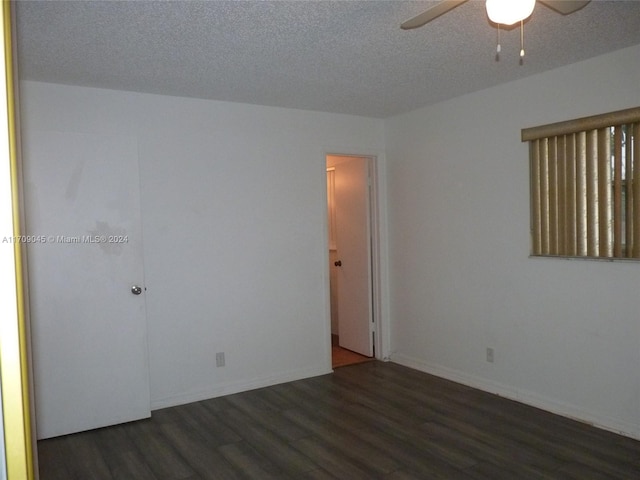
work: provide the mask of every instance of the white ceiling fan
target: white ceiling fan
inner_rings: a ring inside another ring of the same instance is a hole
[[[488,17],[494,23],[501,25],[513,25],[524,20],[530,16],[537,1],[533,0],[487,0],[486,5]],[[469,0],[443,0],[431,8],[401,24],[401,28],[407,30],[420,27],[428,23]],[[589,3],[590,0],[585,1],[571,0],[538,0],[539,2],[563,15],[569,14],[579,10]]]

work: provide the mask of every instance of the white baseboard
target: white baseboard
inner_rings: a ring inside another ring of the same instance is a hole
[[[331,373],[332,369],[311,368],[307,369],[288,371],[275,375],[258,378],[247,381],[230,382],[212,387],[201,391],[185,393],[151,400],[151,411],[204,400],[274,385]]]
[[[556,414],[592,425],[598,428],[636,439],[640,440],[640,424],[630,424],[586,410],[581,407],[556,400],[532,392],[496,382],[480,377],[426,362],[416,358],[396,353],[392,355],[390,360],[395,363],[427,373],[490,393],[494,394]]]

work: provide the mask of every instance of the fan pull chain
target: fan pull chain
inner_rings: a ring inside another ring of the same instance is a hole
[[[496,56],[496,60],[499,60],[500,55],[501,51],[500,36],[500,24],[498,24],[497,27],[497,37]]]
[[[524,31],[523,22],[521,19],[520,24],[520,33],[521,47],[520,54],[521,62],[525,55],[524,44]]]

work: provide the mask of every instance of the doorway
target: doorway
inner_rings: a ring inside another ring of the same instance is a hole
[[[327,177],[327,196],[330,287],[332,362],[333,367],[368,361],[375,358],[375,303],[374,278],[376,274],[374,258],[375,247],[374,222],[374,161],[372,157],[346,155],[326,155]]]

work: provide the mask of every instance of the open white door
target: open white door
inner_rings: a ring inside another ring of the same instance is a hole
[[[372,323],[372,287],[370,215],[369,159],[361,157],[340,157],[335,163],[335,187],[334,196],[335,204],[337,260],[338,332],[340,346],[366,356],[373,356]]]
[[[36,411],[38,438],[46,438],[138,419],[150,416],[150,403],[145,300],[143,280],[137,141],[134,137],[46,131],[30,131],[24,138],[24,161],[27,231],[32,236],[27,238]]]

